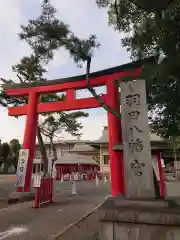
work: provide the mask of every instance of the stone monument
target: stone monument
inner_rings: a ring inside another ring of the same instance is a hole
[[[136,80],[138,81],[125,82],[121,83],[121,106],[122,128],[123,150],[125,185],[125,196],[121,195],[115,198],[110,198],[104,203],[100,209],[101,217],[101,223],[100,240],[171,240],[180,240],[180,208],[175,202],[157,198],[155,196],[155,188],[153,178],[153,170],[152,166],[149,133],[147,110],[146,93],[145,80]]]
[[[126,192],[126,197],[135,199],[138,198],[152,198],[155,196],[154,187],[152,166],[151,157],[151,153],[148,121],[146,100],[145,81],[139,80],[140,81],[127,82],[121,83],[121,104],[122,130],[123,150],[124,168]]]

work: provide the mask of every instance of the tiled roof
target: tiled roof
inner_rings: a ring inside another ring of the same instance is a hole
[[[97,140],[93,141],[93,143],[108,143],[108,128],[109,127],[105,126],[103,131],[102,132],[102,136]]]
[[[107,145],[108,141],[108,128],[109,127],[105,126],[103,131],[102,134],[102,136],[97,140],[90,143],[93,144],[98,144],[103,143],[101,144],[106,143]],[[153,142],[160,142],[165,141],[164,139],[157,135],[153,133],[150,133],[150,141]]]
[[[166,143],[165,141],[165,143],[162,141],[152,142],[151,140],[151,150],[171,150],[173,149],[173,145],[172,147],[171,143]],[[114,150],[116,151],[123,150],[123,144],[115,144],[113,147]]]
[[[108,128],[109,127],[105,126],[102,132],[102,133],[101,137],[97,140],[93,141],[87,140],[79,140],[79,139],[59,141],[54,142],[55,145],[62,144],[74,144],[74,147],[68,151],[72,153],[75,152],[92,152],[96,151],[95,146],[99,146],[101,144],[108,144]],[[169,144],[169,141],[167,141],[159,136],[153,133],[150,133],[150,139],[151,143],[163,143],[168,142]]]
[[[150,140],[153,141],[165,141],[165,139],[163,139],[163,138],[159,136],[154,133],[150,133]]]
[[[70,140],[65,140],[66,143],[88,143],[91,141],[89,140],[81,140],[77,139],[74,139]]]
[[[62,156],[55,162],[58,164],[88,164],[97,165],[97,162],[92,159],[92,157],[88,156],[84,156],[76,154],[69,154],[71,153],[67,154],[63,156]]]
[[[96,151],[96,149],[88,144],[84,143],[78,143],[80,142],[76,143],[72,149],[68,151],[71,152],[92,152]]]
[[[69,140],[56,140],[55,139],[54,144],[58,145],[56,144],[64,144],[62,145],[68,144],[83,143],[88,143],[92,141],[88,140],[83,140],[75,139],[71,139]],[[49,145],[51,143],[49,142],[45,142],[45,145]],[[37,141],[36,145],[38,146],[39,145]]]

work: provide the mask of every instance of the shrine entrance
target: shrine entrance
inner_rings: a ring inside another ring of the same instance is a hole
[[[74,77],[43,82],[37,82],[33,84],[12,84],[4,85],[3,87],[8,96],[17,97],[28,97],[28,103],[22,106],[8,107],[8,116],[19,116],[26,115],[26,121],[23,144],[22,148],[28,152],[27,163],[25,167],[23,167],[24,175],[24,182],[17,189],[17,191],[28,192],[30,191],[31,180],[36,138],[36,132],[38,121],[38,114],[52,112],[76,110],[101,107],[98,102],[94,97],[80,99],[76,99],[76,90],[81,89],[86,89],[87,83],[84,75]],[[120,108],[119,93],[116,80],[128,75],[136,77],[139,75],[140,69],[142,63],[139,61],[92,73],[89,76],[89,81],[92,87],[106,86],[106,93],[101,96],[105,103],[115,110],[120,114]],[[107,111],[109,142],[110,170],[112,196],[116,196],[120,193],[125,193],[123,166],[123,159],[122,152],[115,152],[113,149],[114,144],[120,143],[122,142],[121,131],[121,124],[115,115]],[[58,92],[66,92],[66,97],[64,101],[43,103],[39,102],[39,96],[42,94],[55,93]]]

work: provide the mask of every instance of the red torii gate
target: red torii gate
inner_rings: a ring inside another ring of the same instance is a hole
[[[28,96],[28,104],[24,104],[23,106],[8,107],[8,116],[16,116],[27,115],[24,136],[23,149],[29,149],[29,157],[27,165],[26,175],[24,188],[18,187],[18,191],[30,192],[30,188],[32,171],[32,167],[34,155],[36,138],[36,132],[38,121],[38,114],[52,112],[75,110],[94,108],[100,107],[98,101],[93,97],[80,99],[76,99],[76,89],[85,89],[87,85],[84,75],[74,77],[55,80],[33,84],[26,84],[4,85],[4,88],[8,96],[14,96],[19,97],[24,96]],[[141,64],[142,66],[142,61],[138,61],[108,69],[92,73],[89,76],[89,80],[92,87],[106,86],[107,89],[107,93],[102,95],[104,101],[119,113],[120,113],[119,93],[116,84],[116,80],[126,75],[132,75],[135,77],[139,75]],[[115,196],[125,192],[123,166],[123,160],[122,153],[113,151],[113,144],[122,142],[121,133],[121,125],[116,116],[108,112],[107,114],[108,118],[109,144],[110,167],[111,175],[111,183],[112,195]],[[52,92],[66,92],[66,97],[64,101],[54,102],[40,103],[39,98],[40,94],[54,93]]]

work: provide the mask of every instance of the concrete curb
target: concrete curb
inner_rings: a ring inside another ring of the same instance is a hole
[[[33,203],[34,199],[34,196],[33,199],[29,200],[30,199],[26,199],[26,201],[20,201],[19,199],[15,198],[11,198],[11,202],[12,200],[13,202],[12,204],[8,204],[8,200],[3,198],[1,199],[0,197],[0,212],[9,210],[14,209],[21,208],[19,207],[24,207],[24,206],[26,207]],[[54,195],[57,196],[65,193],[63,192],[65,191],[59,191],[61,192],[58,192]],[[2,206],[1,204],[2,202]]]
[[[35,196],[35,194],[33,194],[29,195],[20,197],[9,197],[7,201],[8,205],[11,204],[23,203],[24,202],[33,201]]]
[[[14,195],[13,197],[13,195],[6,198],[0,198],[0,209],[7,207],[10,205],[21,203],[32,201],[34,200],[35,196],[35,194],[33,193],[29,193],[31,194],[21,195]]]
[[[55,240],[59,237],[63,235],[64,233],[68,232],[71,228],[75,226],[84,220],[88,217],[100,207],[111,195],[108,195],[101,203],[97,205],[92,209],[88,212],[82,217],[78,220],[72,223],[71,223],[62,230],[56,234],[52,236],[50,237],[52,238],[48,238],[45,240]]]

